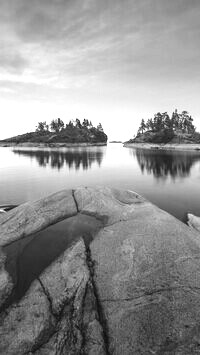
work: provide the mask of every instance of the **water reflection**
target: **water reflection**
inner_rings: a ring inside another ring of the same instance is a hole
[[[81,168],[85,170],[89,169],[96,162],[100,168],[103,158],[104,154],[104,150],[97,146],[95,150],[94,147],[91,151],[89,148],[81,148],[75,149],[67,148],[63,150],[37,149],[14,149],[13,152],[18,155],[26,156],[36,160],[39,166],[45,167],[49,166],[52,168],[56,168],[59,170],[65,166],[67,166],[71,169],[79,170]]]
[[[137,158],[142,174],[145,171],[150,174],[159,179],[166,179],[169,175],[172,179],[179,178],[184,178],[189,176],[192,167],[196,162],[200,160],[200,153],[196,152],[166,151],[155,150],[139,149],[134,150],[132,148],[130,151],[133,156]]]

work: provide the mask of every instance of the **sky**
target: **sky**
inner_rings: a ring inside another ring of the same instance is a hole
[[[200,5],[200,0],[0,0],[0,139],[32,131],[39,121],[49,121],[59,117],[66,123],[70,120],[78,118],[82,121],[85,117],[95,125],[101,122],[110,139],[126,140],[134,136],[142,118],[149,119],[157,112],[167,112],[171,114],[174,109],[189,111],[193,118],[195,126],[200,130]]]

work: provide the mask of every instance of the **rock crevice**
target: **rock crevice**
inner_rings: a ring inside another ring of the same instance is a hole
[[[102,304],[99,298],[98,292],[98,288],[96,286],[94,278],[95,273],[94,268],[94,261],[92,260],[91,251],[89,247],[88,247],[86,251],[86,260],[87,264],[90,274],[90,287],[92,290],[94,295],[96,308],[97,313],[97,317],[100,324],[102,328],[102,334],[105,346],[105,354],[109,355],[109,343],[108,336],[109,330],[106,322],[106,318],[103,311]]]
[[[59,220],[76,215],[73,225],[78,225],[78,219],[82,223],[86,215],[95,217],[95,221],[101,221],[97,228],[93,226],[95,237],[90,239],[90,246],[82,238],[75,238],[72,244],[37,276],[21,299],[6,306],[0,315],[0,354],[13,355],[35,354],[40,355],[105,355],[160,354],[166,352],[170,355],[191,355],[199,353],[200,335],[199,327],[200,311],[200,300],[199,296],[200,284],[200,244],[199,233],[158,208],[131,191],[122,191],[102,187],[92,188],[81,187],[73,191],[59,193],[34,203],[18,207],[15,212],[10,212],[0,220],[0,244],[3,246],[31,235],[35,231]],[[1,301],[5,302],[13,285],[5,268],[5,255],[0,254],[0,281]],[[34,219],[40,215],[39,222]],[[56,235],[55,242],[60,238]],[[84,231],[81,235],[85,238]]]

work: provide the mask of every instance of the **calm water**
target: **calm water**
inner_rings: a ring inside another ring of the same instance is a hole
[[[122,144],[108,144],[108,146],[100,147],[68,148],[51,149],[49,148],[0,148],[0,205],[7,204],[20,204],[24,202],[37,199],[59,190],[69,188],[74,188],[81,185],[92,186],[102,184],[108,186],[134,190],[162,208],[184,221],[188,211],[200,216],[200,152],[165,152],[149,150],[123,148]]]

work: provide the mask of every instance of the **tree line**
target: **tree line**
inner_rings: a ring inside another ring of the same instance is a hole
[[[167,112],[162,113],[158,112],[159,113],[155,114],[153,119],[151,118],[146,121],[143,118],[141,121],[137,134],[143,133],[146,131],[158,132],[163,130],[165,129],[173,131],[171,132],[189,133],[193,133],[195,132],[195,128],[193,124],[193,119],[190,114],[186,111],[182,111],[182,113],[178,113],[176,109],[172,114],[171,119]]]
[[[95,128],[92,123],[93,122],[86,120],[88,119],[83,119],[82,124],[81,122],[77,117],[76,120],[70,120],[69,123],[66,124],[59,118],[55,119],[54,119],[48,124],[44,121],[38,122],[37,126],[36,127],[36,132],[45,133],[53,132],[58,133],[66,129],[72,128],[71,129],[75,128],[84,129],[90,129]],[[96,128],[98,131],[103,132],[104,132],[103,128],[101,123],[99,123]]]

